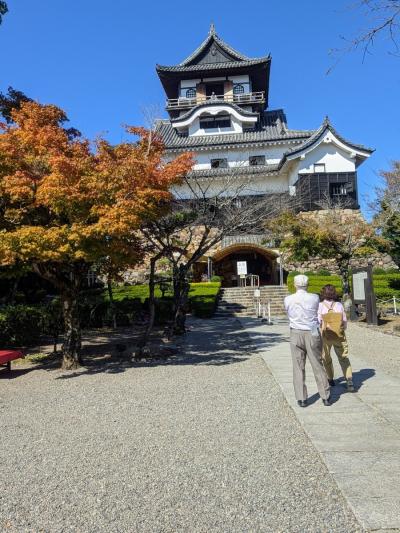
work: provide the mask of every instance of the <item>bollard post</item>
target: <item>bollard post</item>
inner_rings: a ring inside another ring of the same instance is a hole
[[[396,298],[397,297],[393,296],[394,312],[395,315],[397,315],[397,311]]]

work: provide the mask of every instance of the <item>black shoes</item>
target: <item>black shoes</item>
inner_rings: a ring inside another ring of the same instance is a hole
[[[355,391],[353,381],[350,379],[348,379],[347,382],[347,389],[349,392],[353,392]]]
[[[298,400],[297,402],[299,407],[307,407],[307,400]]]
[[[329,379],[331,380],[328,380],[328,382],[331,387],[335,386],[335,381],[333,379]]]
[[[331,398],[330,395],[328,399],[324,399],[322,400],[325,407],[326,406],[330,406],[332,405],[331,400]]]

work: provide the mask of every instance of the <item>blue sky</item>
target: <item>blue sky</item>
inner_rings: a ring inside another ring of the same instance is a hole
[[[389,43],[381,38],[363,63],[361,52],[345,55],[328,76],[325,71],[335,62],[328,50],[346,45],[341,36],[351,37],[368,24],[368,20],[352,8],[355,0],[254,0],[250,2],[183,1],[83,0],[72,2],[68,0],[8,0],[9,12],[0,27],[0,90],[4,91],[9,85],[44,103],[54,103],[66,110],[72,125],[91,138],[101,133],[114,143],[126,138],[122,124],[143,124],[142,108],[158,104],[163,111],[164,95],[155,71],[155,64],[173,64],[182,60],[194,50],[206,36],[211,20],[215,23],[217,33],[235,48],[249,56],[273,55],[270,86],[270,108],[281,107],[285,109],[290,127],[298,129],[317,128],[327,113],[341,134],[354,142],[374,147],[377,152],[359,168],[360,199],[366,213],[364,196],[373,192],[379,170],[388,167],[391,160],[400,157],[400,110],[399,99],[400,77],[400,58],[388,54]]]

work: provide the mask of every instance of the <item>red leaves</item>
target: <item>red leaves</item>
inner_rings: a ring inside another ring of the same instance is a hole
[[[105,256],[114,257],[119,265],[122,260],[127,264],[137,261],[141,254],[135,234],[144,220],[153,219],[165,212],[171,198],[170,187],[175,184],[191,169],[193,162],[191,154],[183,154],[170,162],[165,162],[163,144],[156,134],[143,128],[127,128],[130,132],[139,137],[137,142],[112,145],[102,139],[97,140],[93,148],[89,141],[70,137],[62,125],[66,117],[64,112],[55,106],[27,102],[22,104],[21,109],[13,112],[14,126],[2,125],[0,132],[0,189],[4,208],[0,215],[0,227],[3,231],[0,243],[0,263],[8,264],[14,260],[67,262],[77,260],[96,261]]]

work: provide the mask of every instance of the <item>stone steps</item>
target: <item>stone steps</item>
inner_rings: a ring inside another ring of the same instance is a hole
[[[255,307],[254,292],[255,288],[248,287],[244,288],[225,288],[221,290],[220,298],[217,311],[215,315],[218,318],[240,315],[255,316]],[[285,314],[283,303],[284,297],[289,293],[286,286],[267,286],[260,287],[261,299],[262,304],[269,302],[272,316],[281,316]]]

